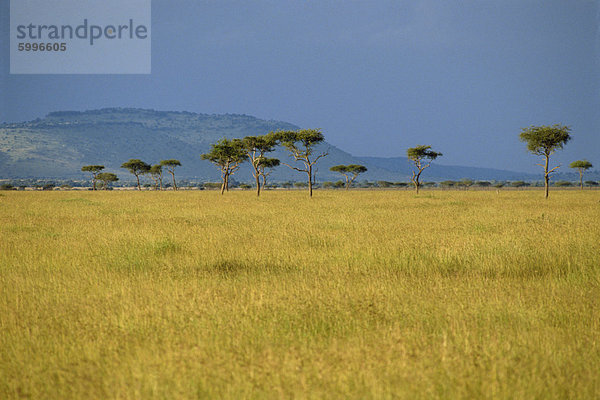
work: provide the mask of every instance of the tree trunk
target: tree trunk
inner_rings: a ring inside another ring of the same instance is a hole
[[[170,172],[172,176],[173,184],[174,191],[177,191],[177,187],[175,178],[174,173],[175,172],[168,171]]]
[[[350,184],[350,183],[349,179],[347,175],[345,175],[346,183],[346,190],[349,190]]]
[[[142,191],[141,190],[141,187],[139,179],[139,175],[136,175],[138,190]]]
[[[223,177],[221,189],[221,195],[223,195],[225,190],[227,178],[227,175],[223,175]]]
[[[549,193],[549,175],[548,171],[549,165],[549,157],[550,156],[546,155],[545,160],[545,164],[544,169],[545,167],[545,197],[547,200]]]
[[[582,169],[579,169],[580,179],[580,190],[583,190],[583,173]]]
[[[308,166],[307,171],[308,175],[309,193],[309,197],[312,197],[313,192],[312,177],[312,166]]]
[[[266,175],[263,174],[265,173],[261,174],[263,180],[262,184],[262,188],[265,189],[266,185]]]
[[[415,174],[413,170],[413,175],[411,179],[415,187],[416,193],[417,195],[419,192],[420,184],[419,180],[420,174],[422,170],[419,169],[419,173],[417,174]],[[419,168],[419,166],[416,167]]]
[[[260,176],[257,171],[255,175],[256,184],[257,196],[258,198],[260,195],[260,187],[261,189],[260,180]]]
[[[95,174],[92,180],[93,182],[93,189],[95,192],[96,188],[96,177]]]

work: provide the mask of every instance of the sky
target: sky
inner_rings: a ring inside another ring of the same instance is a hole
[[[320,128],[330,143],[356,156],[404,157],[407,148],[426,143],[444,154],[437,163],[487,167],[529,172],[538,171],[537,160],[517,138],[523,127],[559,123],[571,126],[573,140],[551,159],[553,164],[562,163],[564,173],[570,161],[586,158],[600,168],[600,0],[526,0],[312,1],[264,0],[244,1],[152,0],[152,73],[145,75],[9,75],[9,0],[0,0],[0,122],[26,121],[59,110],[83,110],[110,107],[134,107],[216,114],[236,113],[293,123],[303,128]]]

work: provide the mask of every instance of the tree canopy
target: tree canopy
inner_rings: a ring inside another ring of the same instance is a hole
[[[527,148],[532,154],[543,156],[549,156],[557,150],[562,149],[567,142],[571,140],[570,131],[571,131],[570,127],[559,124],[555,124],[550,126],[545,125],[539,126],[531,126],[527,128],[523,128],[520,136],[520,140],[527,143]]]
[[[103,188],[106,190],[108,187],[110,182],[115,182],[119,180],[116,174],[112,173],[110,173],[104,172],[106,173],[102,173],[98,174],[97,179],[102,181],[103,183]]]

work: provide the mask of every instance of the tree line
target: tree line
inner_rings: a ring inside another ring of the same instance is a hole
[[[306,174],[308,194],[312,198],[315,181],[317,161],[328,155],[328,150],[315,155],[315,147],[324,141],[324,137],[320,129],[301,129],[296,131],[282,130],[259,136],[247,136],[241,139],[237,138],[231,139],[224,138],[212,144],[209,151],[200,157],[204,160],[209,161],[219,168],[221,175],[220,194],[229,190],[230,177],[247,161],[251,166],[258,197],[267,184],[267,179],[272,169],[282,164],[295,171]],[[548,198],[550,178],[560,165],[550,168],[549,157],[571,140],[570,127],[559,124],[549,126],[545,125],[523,128],[519,136],[521,141],[526,142],[528,151],[543,158],[543,164],[536,164],[544,167],[544,177],[545,197]],[[141,190],[140,175],[149,175],[153,181],[155,189],[163,190],[163,167],[172,177],[173,189],[177,190],[175,175],[175,168],[181,165],[181,161],[174,159],[162,160],[153,166],[139,159],[131,159],[120,166],[136,177],[138,190]],[[431,163],[444,154],[433,150],[431,145],[419,145],[406,149],[406,155],[414,167],[411,178],[411,182],[417,194],[423,185],[421,178],[423,172]],[[96,190],[98,181],[102,182],[102,188],[106,189],[110,183],[118,181],[117,176],[112,173],[102,172],[104,165],[86,165],[80,170],[92,173],[92,187]],[[367,167],[356,164],[332,166],[330,170],[341,174],[345,179],[345,188],[349,189],[360,174],[367,171]],[[278,146],[283,146],[289,153],[296,164],[288,164],[267,156]],[[594,166],[588,160],[578,160],[571,163],[570,167],[577,170],[580,176],[579,183],[583,190],[583,173]],[[526,186],[522,185],[512,185],[518,187]]]

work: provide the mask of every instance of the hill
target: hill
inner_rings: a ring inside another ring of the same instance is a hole
[[[178,176],[203,180],[217,180],[220,176],[218,170],[208,162],[200,160],[200,154],[207,152],[211,144],[224,137],[229,138],[263,134],[280,129],[300,129],[294,125],[287,122],[262,120],[251,116],[231,114],[213,115],[184,112],[170,112],[140,109],[112,108],[82,112],[66,111],[49,113],[45,118],[21,123],[8,123],[0,125],[0,178],[30,178],[35,177],[72,179],[87,176],[80,171],[82,164],[101,164],[106,166],[107,171],[119,174],[126,179],[127,173],[118,167],[129,158],[139,158],[150,163],[156,163],[162,159],[175,158],[181,160],[182,166],[178,171]],[[331,165],[357,162],[352,156],[327,143],[319,147],[318,151],[329,150],[329,155],[319,166],[319,177],[338,178],[328,170]],[[284,166],[273,172],[272,179],[277,180],[302,179],[299,174]],[[391,178],[392,173],[375,167],[370,175]],[[241,169],[235,178],[241,180],[250,179],[250,169]],[[278,150],[275,155],[284,161],[291,162],[286,152]]]
[[[130,180],[130,175],[119,166],[130,158],[139,158],[149,163],[156,163],[162,159],[175,158],[181,160],[182,166],[178,171],[179,177],[204,181],[219,180],[219,171],[208,162],[200,159],[200,154],[207,152],[211,144],[224,137],[230,138],[264,134],[281,129],[300,129],[295,125],[286,122],[260,119],[252,116],[235,114],[214,115],[184,112],[126,108],[107,108],[88,111],[58,111],[32,121],[0,124],[0,178],[35,178],[80,179],[88,176],[80,171],[81,166],[88,164],[104,164],[107,171],[116,173],[124,180]],[[356,157],[328,143],[324,143],[317,148],[316,152],[328,151],[329,155],[317,164],[317,180],[339,180],[341,176],[328,170],[331,166],[341,164],[364,164],[370,169],[359,179],[399,181],[408,181],[411,171],[411,165],[405,157],[386,158],[372,157]],[[463,178],[495,180],[537,180],[540,176],[529,174],[494,169],[432,164],[425,174],[425,180],[459,179]],[[274,181],[304,180],[304,176],[282,165],[274,171],[270,179]],[[239,181],[251,180],[250,168],[243,168],[233,177]],[[288,163],[294,163],[286,152],[279,148],[273,155]]]

